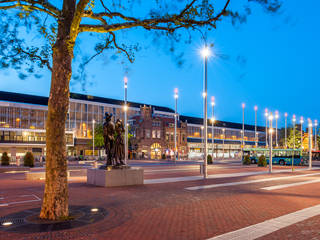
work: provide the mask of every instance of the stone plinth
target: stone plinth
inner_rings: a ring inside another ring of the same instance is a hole
[[[106,187],[120,186],[137,185],[142,185],[144,182],[144,170],[141,168],[128,168],[126,169],[113,169],[109,170],[99,169],[88,169],[87,172],[87,184],[89,184]]]

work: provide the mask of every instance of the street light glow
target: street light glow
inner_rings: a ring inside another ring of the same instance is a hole
[[[201,51],[201,55],[206,58],[210,56],[211,54],[210,49],[208,47],[204,47]]]
[[[305,122],[304,121],[303,116],[300,117],[300,122],[301,124]]]
[[[178,88],[175,88],[174,91],[174,98],[177,99],[178,97]]]
[[[318,124],[317,120],[314,120],[314,126],[318,126]]]
[[[245,108],[245,103],[242,103],[242,108]]]
[[[295,122],[296,120],[296,116],[294,114],[293,117],[292,121]]]
[[[258,107],[256,106],[254,106],[254,110],[257,111],[258,109]]]
[[[275,118],[278,119],[279,118],[279,114],[278,111],[275,111]]]
[[[287,113],[284,114],[286,118],[288,115]]]
[[[266,107],[265,112],[265,116],[268,117],[268,109]]]
[[[128,106],[126,105],[125,106],[124,104],[123,109],[125,112],[128,110]]]
[[[215,104],[215,97],[213,95],[211,98],[211,105],[214,106]]]

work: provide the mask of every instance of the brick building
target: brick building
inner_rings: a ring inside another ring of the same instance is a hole
[[[153,107],[144,105],[140,107],[140,114],[132,117],[129,121],[133,137],[131,141],[136,157],[156,159],[160,159],[164,155],[168,158],[172,158],[174,155],[174,116],[170,117],[171,116],[154,113]],[[187,124],[178,120],[177,129],[177,150],[180,157],[186,157],[188,153],[187,142]]]

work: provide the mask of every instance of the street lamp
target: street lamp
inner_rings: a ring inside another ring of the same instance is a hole
[[[255,144],[256,148],[258,144],[257,131],[257,113],[258,107],[256,106],[254,106],[255,116]]]
[[[95,142],[95,138],[94,140],[95,136],[95,121],[93,118],[92,123],[92,132],[93,146],[92,151],[93,149],[92,154],[93,158],[94,156]]]
[[[205,43],[205,47],[202,49],[201,53],[204,59],[204,68],[203,89],[204,112],[203,115],[204,135],[204,157],[203,174],[205,180],[207,177],[207,141],[208,137],[207,126],[207,64],[208,58],[210,55],[210,51],[206,44]]]
[[[301,124],[300,129],[301,127],[300,132],[300,138],[301,146],[300,149],[301,147],[300,154],[301,156],[302,152],[302,148],[303,144],[302,146],[303,142],[303,126],[304,120],[302,115],[300,118],[300,126]]]
[[[222,129],[223,135],[223,160],[225,157],[224,151],[224,147],[225,133],[225,129],[224,128]]]
[[[214,123],[215,119],[214,117],[214,113],[215,99],[213,95],[211,98],[212,114],[211,122],[212,124],[212,130],[211,128],[212,132],[211,134],[212,136],[212,158],[214,158]]]
[[[294,165],[295,148],[295,129],[296,117],[297,116],[293,115],[293,120],[292,118],[293,126],[293,151],[292,166],[292,172],[294,169],[293,167]]]
[[[309,133],[309,169],[313,168],[312,167],[312,120],[309,119],[308,129]]]
[[[272,137],[273,128],[272,130],[272,124],[273,116],[271,111],[269,114],[269,135],[270,133],[269,140],[270,141],[269,148],[270,146],[269,153],[269,173],[272,173],[272,154],[273,154],[272,152],[273,148],[272,144],[273,146],[272,139],[273,141]]]
[[[275,111],[276,126],[276,130],[275,134],[276,138],[276,147],[278,147],[278,121],[279,115],[278,111]]]
[[[317,144],[318,146],[317,141],[317,131],[318,121],[316,120],[314,120],[314,128],[315,126],[314,133],[314,148],[316,151],[318,147]]]
[[[287,119],[288,115],[289,114],[285,113],[285,148],[287,148]]]
[[[127,103],[127,88],[128,78],[126,77],[124,77],[124,109],[125,129],[125,164],[127,164],[128,156],[128,132],[127,115],[128,108]]]
[[[265,131],[265,137],[266,147],[268,147],[268,125],[267,127],[268,121],[268,117],[269,113],[268,115],[268,110],[266,107],[265,112],[266,121],[265,128],[266,128]]]
[[[242,152],[242,157],[243,159],[243,155],[244,141],[244,134],[245,136],[244,129],[244,115],[245,103],[242,103],[242,144],[241,148]]]
[[[175,88],[174,90],[175,106],[175,113],[174,117],[175,115],[174,121],[175,119],[174,132],[174,150],[175,156],[174,160],[176,164],[177,156],[177,109],[178,93],[178,88]]]

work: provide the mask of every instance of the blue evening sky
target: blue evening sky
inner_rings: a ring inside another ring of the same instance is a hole
[[[294,114],[308,118],[314,119],[318,118],[319,109],[318,92],[320,88],[319,74],[320,36],[318,13],[320,2],[313,0],[290,0],[285,2],[280,13],[276,15],[268,14],[259,7],[254,7],[253,12],[246,24],[233,26],[228,18],[217,24],[217,29],[208,33],[208,40],[214,43],[213,52],[225,58],[212,56],[209,61],[208,70],[208,91],[209,99],[213,94],[216,99],[216,115],[219,120],[242,122],[241,102],[246,103],[245,118],[247,123],[254,123],[254,105],[258,105],[258,124],[264,124],[263,109],[280,110],[280,123],[284,124],[284,112],[288,112],[290,117]],[[104,97],[120,99],[123,97],[123,78],[126,72],[129,79],[128,90],[128,100],[174,108],[173,90],[177,87],[179,91],[179,113],[194,116],[202,116],[202,97],[203,61],[199,53],[203,43],[198,33],[193,34],[193,42],[189,44],[177,44],[177,51],[184,51],[184,64],[179,66],[172,55],[166,50],[165,43],[160,40],[152,45],[152,38],[147,36],[148,32],[141,30],[125,32],[118,41],[139,41],[141,49],[136,55],[136,61],[132,64],[126,62],[121,64],[124,58],[111,58],[112,53],[108,51],[87,66],[87,77],[88,83],[84,92],[79,84],[71,85],[71,91]],[[29,78],[21,81],[13,70],[0,70],[0,90],[48,96],[50,87],[50,73],[46,70],[42,70],[43,78]],[[80,37],[81,42],[78,51],[82,52],[87,47],[90,37],[85,34]],[[233,1],[230,7],[239,8],[241,1]],[[212,109],[209,104],[209,117]]]

